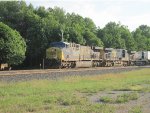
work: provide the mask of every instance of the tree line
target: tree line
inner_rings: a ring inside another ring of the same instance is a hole
[[[138,51],[141,50],[150,50],[150,27],[146,25],[142,25],[138,27],[135,31],[130,32],[128,27],[124,26],[119,23],[111,22],[107,23],[104,28],[96,27],[96,26],[92,19],[86,17],[84,18],[78,14],[65,12],[64,9],[58,7],[50,8],[52,7],[46,8],[42,6],[34,8],[32,4],[27,5],[24,1],[0,1],[0,29],[4,32],[0,32],[0,51],[3,55],[0,56],[0,63],[6,62],[9,60],[4,58],[4,53],[7,58],[15,54],[14,61],[10,62],[10,64],[18,64],[23,61],[22,66],[34,66],[39,64],[45,56],[45,51],[48,47],[51,42],[57,41],[61,41],[61,34],[63,31],[64,41],[78,43],[83,45],[96,46],[100,46],[116,48],[123,48],[129,50],[129,51],[134,50]],[[17,41],[11,41],[11,46],[9,47],[10,44],[3,44],[12,39],[9,37],[11,33],[5,32],[7,31],[12,32],[13,37],[20,37],[15,39],[11,38]],[[2,30],[6,28],[8,30]],[[6,52],[6,48],[9,49]],[[10,52],[14,50],[16,52]],[[8,53],[12,53],[9,56]],[[7,39],[4,37],[7,36]]]

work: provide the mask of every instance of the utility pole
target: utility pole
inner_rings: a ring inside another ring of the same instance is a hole
[[[61,33],[62,41],[61,39],[62,43],[64,41],[63,36],[64,31],[61,29]]]
[[[45,62],[43,57],[43,63],[42,61],[43,65],[42,66],[44,70]]]

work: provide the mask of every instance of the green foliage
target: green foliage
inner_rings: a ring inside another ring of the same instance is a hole
[[[0,63],[7,63],[11,65],[12,64],[18,64],[22,63],[23,59],[24,61],[25,56],[26,46],[25,42],[18,32],[14,30],[13,30],[9,27],[1,22],[0,23],[0,54],[1,52],[0,57]]]
[[[137,46],[136,47],[136,43],[132,35],[129,30],[126,26],[121,26],[120,29],[121,34],[121,38],[125,41],[125,45],[127,50],[130,51],[136,50]]]
[[[121,48],[126,48],[125,45],[125,41],[121,38],[120,29],[120,24],[116,24],[115,22],[111,22],[109,23],[103,28],[102,33],[102,37],[99,38],[101,38],[103,42],[105,47]]]
[[[133,36],[136,42],[137,48],[137,50],[141,50],[139,51],[144,50],[150,50],[150,27],[146,25],[142,25],[140,26],[133,32]]]
[[[102,29],[98,29],[98,30],[97,34],[99,38],[101,38],[103,42],[105,47],[120,48],[128,49],[129,51],[134,50],[135,50],[136,44],[135,46],[135,42],[130,32],[127,27],[120,24],[118,24],[114,22],[110,22]]]
[[[45,34],[45,24],[46,24],[43,19],[42,19],[37,15],[32,12],[33,11],[28,11],[30,12],[27,12],[26,16],[26,20],[31,27],[28,27],[27,31],[25,32],[27,32],[26,39],[28,47],[27,53],[28,57],[30,57],[32,59],[38,60],[37,57],[39,57],[43,58],[43,55],[42,55],[45,50],[46,46],[47,48],[47,42],[48,44],[47,38]]]
[[[88,45],[95,46],[101,46],[102,48],[103,44],[104,43],[100,40],[102,39],[97,38],[97,36],[93,33],[88,30],[86,32],[85,30],[85,35],[84,36],[86,40],[86,44]]]

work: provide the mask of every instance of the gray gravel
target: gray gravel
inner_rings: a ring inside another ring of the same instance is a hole
[[[39,73],[25,74],[21,73],[23,74],[9,75],[0,75],[0,81],[9,82],[27,81],[37,79],[37,80],[42,79],[60,79],[61,77],[68,76],[89,76],[100,75],[110,73],[117,73],[129,71],[142,69],[144,67],[129,67],[127,68],[114,68],[106,69],[108,68],[102,69],[98,69],[90,70],[92,69],[88,70],[89,69],[83,70],[85,69],[81,70],[81,68],[78,72],[78,70],[64,71],[55,71],[54,73],[54,71],[46,73]]]

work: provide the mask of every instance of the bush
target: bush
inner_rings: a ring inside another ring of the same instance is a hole
[[[11,64],[15,64],[16,65],[22,63],[22,62],[25,58],[26,46],[26,44],[24,40],[17,31],[12,29],[6,25],[1,22],[0,23],[0,54],[1,52],[0,57],[0,63],[7,63],[11,65]]]

